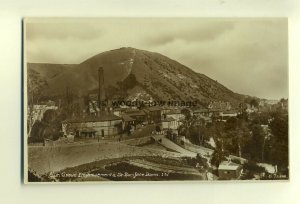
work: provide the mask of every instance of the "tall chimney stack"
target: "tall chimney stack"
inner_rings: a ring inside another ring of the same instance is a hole
[[[98,107],[101,111],[103,108],[102,106],[101,108],[101,101],[102,103],[105,99],[105,95],[104,82],[104,72],[102,67],[99,67],[98,72]]]

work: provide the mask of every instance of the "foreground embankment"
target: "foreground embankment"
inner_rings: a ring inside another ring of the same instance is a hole
[[[136,156],[156,156],[175,157],[179,157],[183,155],[175,152],[171,152],[160,150],[141,147],[132,146],[124,144],[117,142],[101,142],[99,143],[77,144],[58,146],[50,146],[46,147],[40,146],[28,146],[28,168],[33,170],[37,173],[42,174],[52,171],[52,172],[59,171],[68,167],[72,167],[87,163],[104,159],[127,157]]]

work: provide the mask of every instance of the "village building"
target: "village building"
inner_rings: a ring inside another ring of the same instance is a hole
[[[121,115],[125,115],[129,116],[134,119],[135,119],[136,124],[141,124],[147,122],[147,117],[146,113],[142,110],[136,109],[129,109],[125,110],[122,114],[121,112]]]
[[[240,178],[242,171],[242,165],[237,164],[230,161],[224,161],[219,164],[218,171],[219,179],[224,180],[235,180]]]
[[[264,102],[266,104],[271,105],[275,105],[280,101],[278,100],[271,100],[265,99]]]
[[[177,130],[179,126],[179,122],[175,119],[172,117],[168,117],[164,119],[161,122],[162,130],[173,130],[173,131]]]
[[[185,116],[183,113],[182,114],[180,109],[174,109],[172,110],[168,111],[170,112],[165,113],[165,118],[173,118],[177,121],[179,122],[183,120],[184,120]]]
[[[258,107],[257,109],[255,106],[248,104],[246,104],[246,110],[244,110],[248,113],[253,113],[258,111]]]
[[[205,108],[201,108],[203,109],[199,109],[193,110],[193,115],[197,116],[201,116],[210,117],[212,116],[212,113],[209,109]]]
[[[218,101],[214,101],[212,102],[208,105],[208,109],[224,111],[227,110],[231,110],[232,108],[231,104],[230,102]]]
[[[211,117],[203,116],[204,115],[200,115],[196,117],[199,118],[197,119],[203,120],[205,124],[210,123],[212,123],[212,121]]]
[[[124,130],[129,127],[132,129],[135,128],[136,125],[135,122],[136,119],[133,118],[128,115],[122,115],[122,129]]]
[[[124,110],[124,108],[113,109],[112,104],[113,103],[109,100],[104,99],[101,101],[98,100],[99,96],[99,94],[89,94],[88,97],[88,113],[91,115],[98,115],[96,114],[100,111],[112,111],[116,112]]]
[[[238,111],[234,110],[230,110],[228,111],[224,111],[220,113],[220,118],[222,121],[226,121],[228,119],[232,117],[237,117],[238,115]]]
[[[162,116],[161,112],[161,108],[154,106],[150,107],[148,107],[144,109],[145,112],[147,116],[147,120],[149,124],[156,123],[160,123],[161,121]]]
[[[114,115],[121,117],[123,113],[124,114],[129,108],[123,108],[119,107],[117,108],[113,108],[112,112],[113,112]]]
[[[164,106],[162,107],[161,108],[161,118],[162,120],[166,118],[166,114],[172,110],[173,109],[168,106]]]
[[[212,118],[217,119],[221,116],[220,115],[223,111],[219,109],[209,109],[211,119]]]
[[[112,114],[107,113],[103,113],[96,116],[87,116],[85,117],[66,120],[62,122],[62,130],[65,136],[66,135],[72,134],[76,137],[101,137],[112,136],[120,134],[122,130],[122,118],[119,117]]]

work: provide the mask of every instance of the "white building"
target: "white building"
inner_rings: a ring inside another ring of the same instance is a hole
[[[179,122],[175,119],[171,117],[167,117],[169,118],[166,118],[161,121],[163,131],[164,130],[170,129],[173,130],[177,130],[179,126]]]
[[[232,117],[237,117],[238,113],[237,111],[231,110],[230,111],[226,111],[220,112],[221,121],[222,120],[226,120]]]
[[[90,116],[82,118],[68,119],[70,120],[63,121],[62,126],[62,130],[64,133],[64,135],[72,134],[72,133],[77,137],[92,137],[101,136],[101,137],[117,135],[121,133],[122,129],[122,118],[119,117],[112,114],[102,114],[98,116]]]

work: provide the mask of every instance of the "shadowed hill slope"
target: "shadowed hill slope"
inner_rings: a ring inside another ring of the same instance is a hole
[[[98,78],[97,71],[99,67],[103,67],[104,71],[104,81],[106,92],[109,92],[110,97],[114,97],[114,92],[123,91],[126,97],[137,98],[141,96],[151,97],[157,100],[196,100],[205,104],[211,101],[228,101],[233,104],[237,104],[243,99],[243,95],[238,94],[228,89],[221,84],[200,73],[195,72],[189,68],[161,54],[132,48],[122,48],[101,53],[90,58],[79,64],[75,65],[46,64],[28,63],[28,69],[33,69],[38,72],[47,80],[48,86],[46,90],[42,93],[49,96],[62,95],[66,86],[71,87],[74,93],[79,93],[84,95],[92,92],[96,90],[98,85]],[[127,84],[131,80],[131,86],[124,84],[124,80]]]

